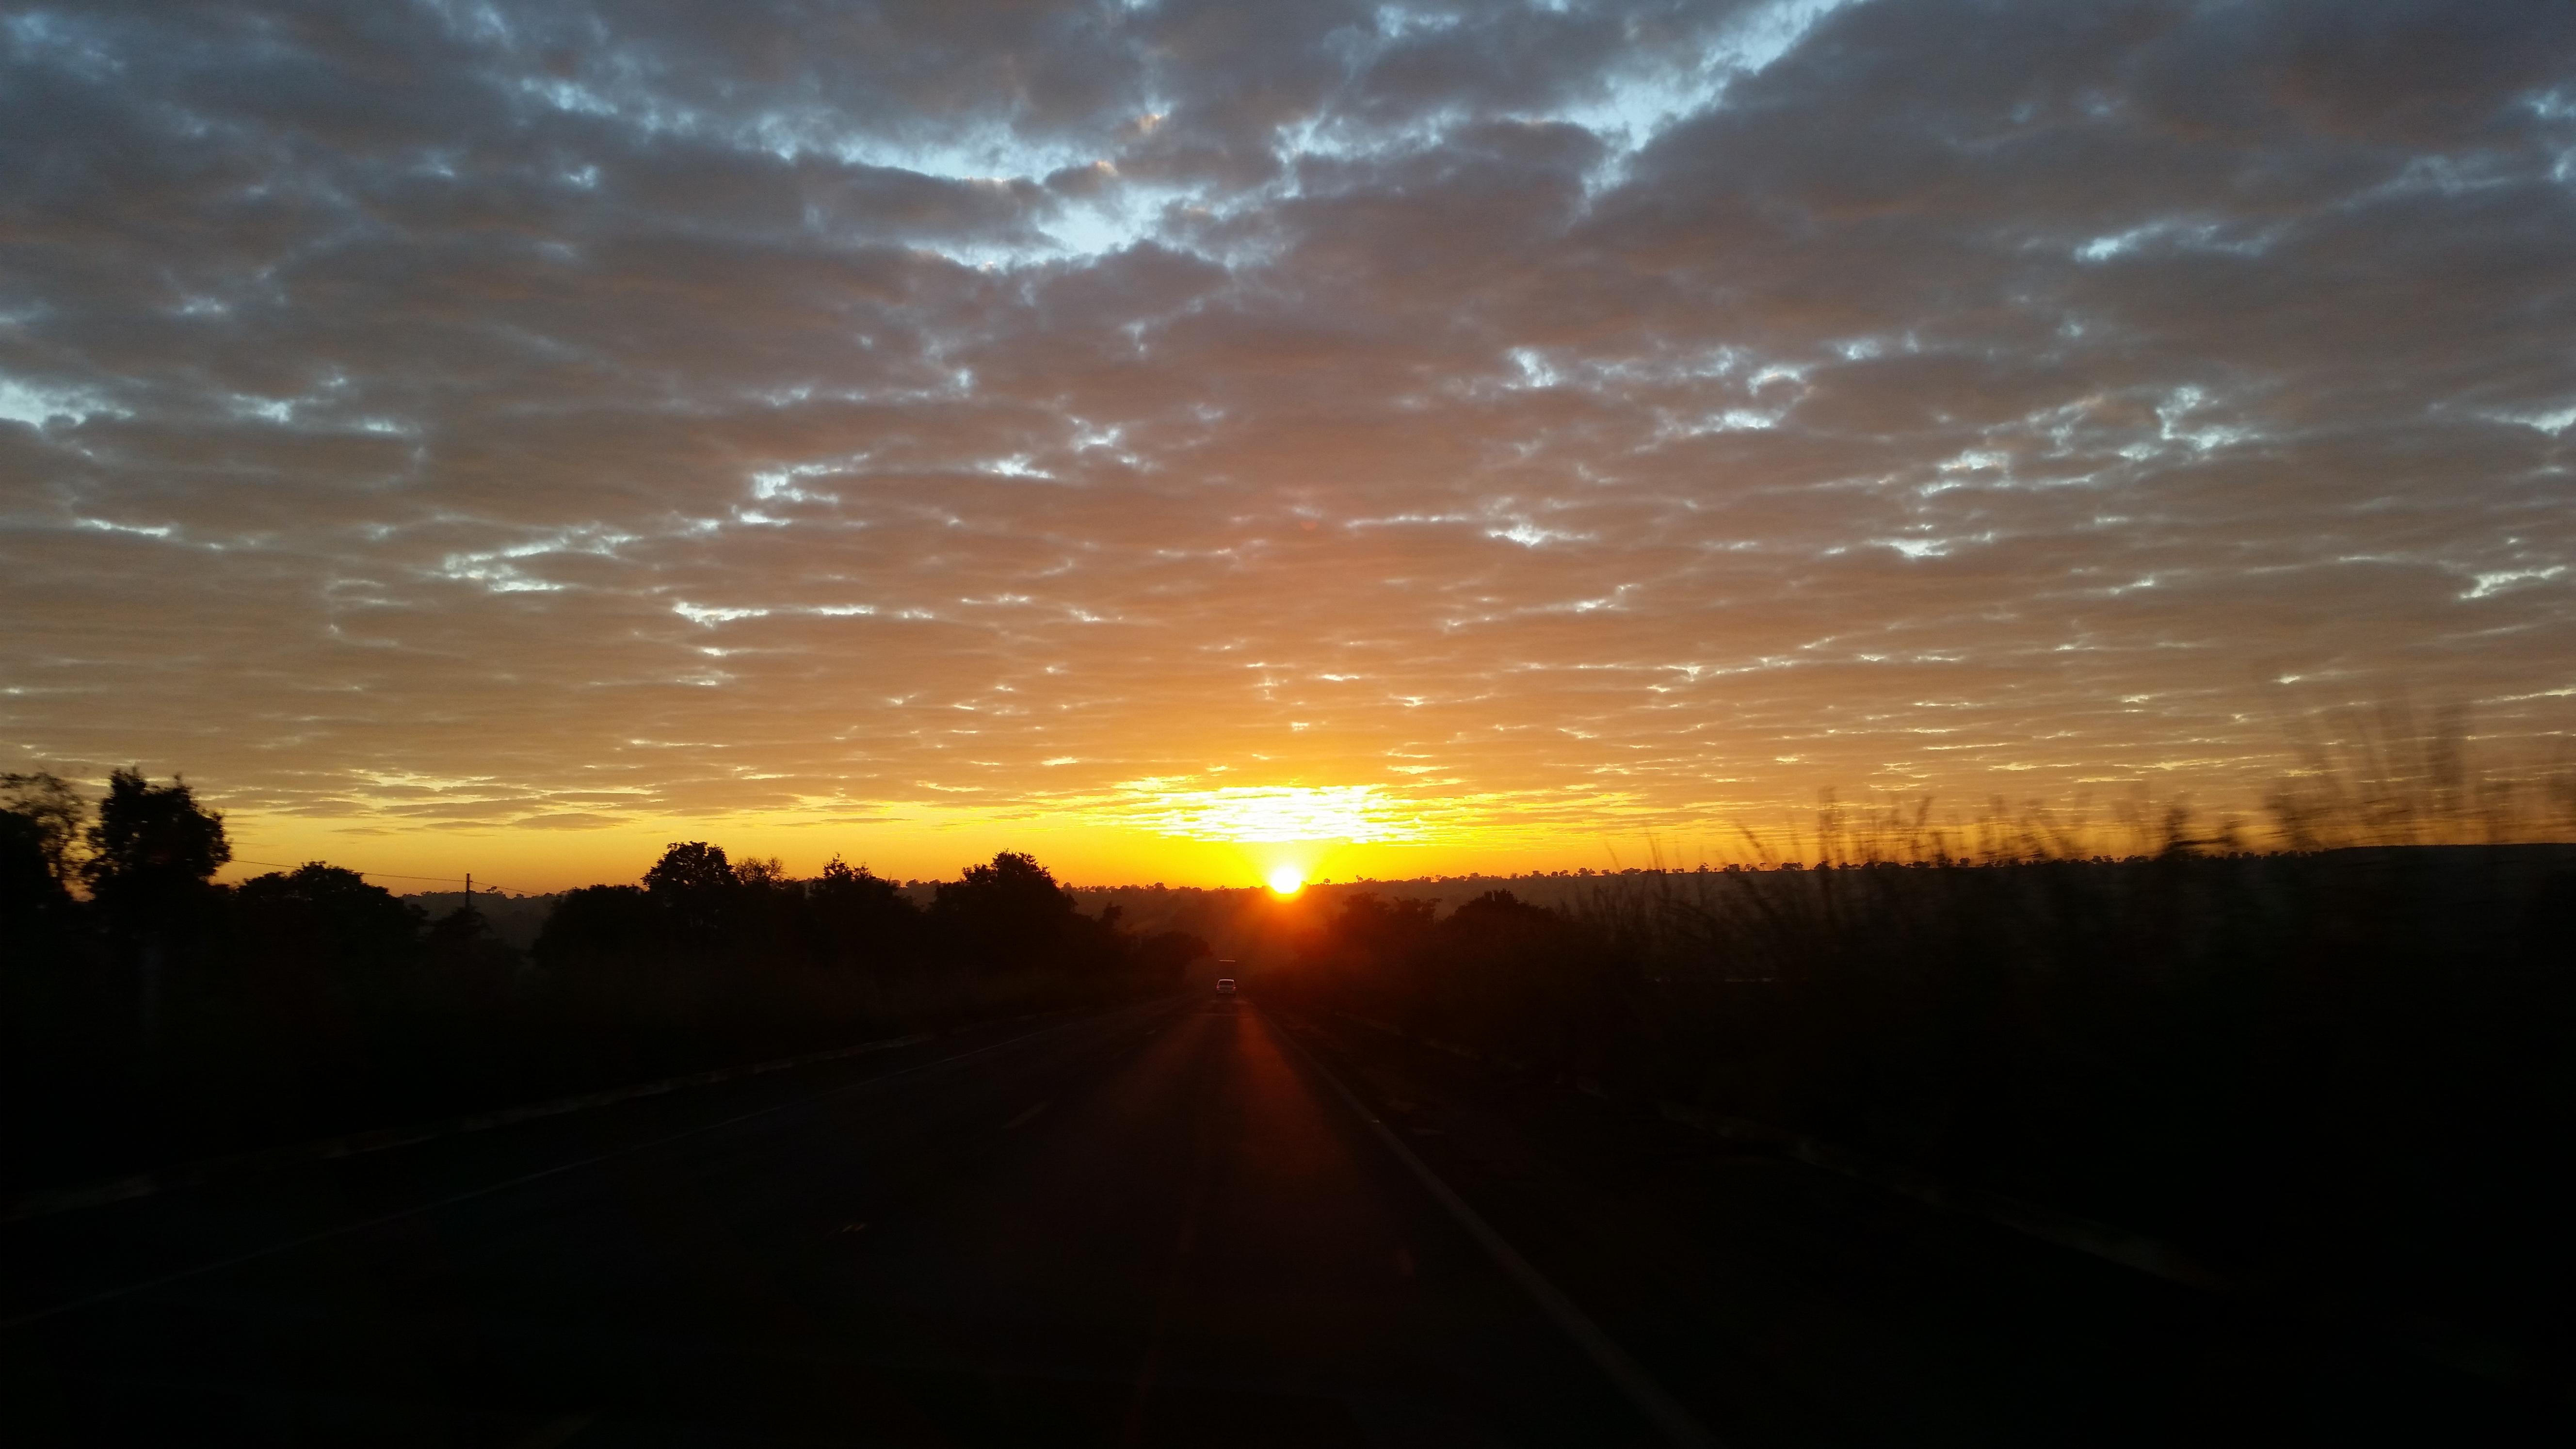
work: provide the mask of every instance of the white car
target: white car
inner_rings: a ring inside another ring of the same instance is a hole
[[[1237,984],[1235,979],[1231,977],[1223,977],[1216,980],[1215,993],[1220,996],[1231,996],[1237,993]]]

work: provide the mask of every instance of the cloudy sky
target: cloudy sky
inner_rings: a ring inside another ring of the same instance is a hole
[[[546,886],[631,875],[679,835],[929,877],[1003,845],[1031,845],[1081,879],[1231,879],[1285,849],[1328,874],[1687,857],[1842,799],[2251,801],[2288,764],[2295,721],[2349,700],[2467,706],[2488,752],[2544,751],[2576,721],[2576,6],[2541,4],[1315,3],[108,3],[0,10],[0,767],[181,772],[230,812],[241,854]]]

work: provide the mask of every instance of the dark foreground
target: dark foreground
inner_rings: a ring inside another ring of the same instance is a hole
[[[1287,1029],[1252,1006],[1189,999],[980,1029],[867,1057],[0,1228],[0,1436],[13,1443],[703,1444],[1658,1444],[1691,1430],[1653,1417],[1376,1135],[1377,1115],[1717,1442],[2167,1442],[2246,1437],[2506,1443],[2536,1434],[2543,1409],[2364,1337],[2144,1278],[1768,1157],[1739,1154],[1568,1099],[1493,1089],[1361,1038]],[[1355,1110],[1315,1061],[1367,1099]]]

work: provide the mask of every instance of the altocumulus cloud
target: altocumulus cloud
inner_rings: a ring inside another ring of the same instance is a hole
[[[187,768],[231,807],[381,828],[570,828],[711,810],[1157,819],[1132,781],[1194,792],[1327,785],[1439,830],[1664,828],[1835,784],[1975,796],[2154,778],[2232,789],[2278,766],[2285,707],[2395,689],[2478,703],[2492,732],[2547,737],[2575,715],[2576,7],[2535,4],[1319,4],[369,4],[85,4],[0,11],[0,753],[81,772],[132,759]]]

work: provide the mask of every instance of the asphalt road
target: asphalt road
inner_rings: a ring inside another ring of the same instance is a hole
[[[1797,1166],[1713,1156],[1674,1168],[1671,1146],[1623,1144],[1579,1118],[1540,1122],[1317,1031],[1294,1037],[1252,1006],[1194,998],[983,1028],[902,1049],[359,1158],[11,1224],[0,1233],[0,1436],[12,1443],[1573,1445],[2051,1440],[2232,1437],[2247,1381],[2270,1385],[2271,1428],[2401,1425],[2424,1413],[2455,1442],[2511,1426],[2470,1388],[2333,1347],[2238,1374],[2212,1399],[2199,1366],[2243,1324],[2114,1270],[1863,1196]]]

